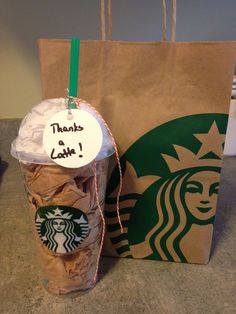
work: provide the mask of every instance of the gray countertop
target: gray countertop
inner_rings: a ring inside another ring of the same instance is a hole
[[[155,261],[108,258],[102,257],[99,274],[99,280],[95,288],[83,295],[61,296],[55,296],[48,293],[42,286],[40,282],[40,274],[34,244],[27,202],[18,162],[9,155],[10,143],[17,133],[19,120],[0,120],[0,154],[2,158],[1,170],[0,225],[0,243],[1,247],[0,260],[0,313],[82,313],[103,313],[107,314],[138,313],[199,313],[203,314],[216,313],[222,314],[236,313],[236,256],[235,252],[236,222],[236,157],[225,157],[222,171],[221,184],[215,228],[211,260],[208,265],[181,264]]]

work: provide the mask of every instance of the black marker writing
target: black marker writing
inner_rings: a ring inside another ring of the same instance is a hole
[[[82,144],[83,143],[79,142],[80,151],[82,151]],[[84,156],[81,154],[78,156],[81,158]]]
[[[78,125],[75,124],[77,123],[73,123],[73,126],[68,127],[64,126],[60,126],[59,123],[53,123],[50,125],[53,129],[53,134],[57,133],[56,132],[60,133],[67,132],[75,132],[82,131],[84,128],[82,126]]]
[[[63,151],[61,153],[55,154],[55,150],[53,147],[50,157],[52,157],[50,158],[54,160],[56,159],[67,158],[73,155],[73,154],[77,154],[76,153],[75,149],[70,149],[68,146],[67,149],[63,149]]]

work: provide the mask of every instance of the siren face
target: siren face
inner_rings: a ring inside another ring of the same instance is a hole
[[[65,228],[65,221],[61,219],[54,219],[52,224],[54,229],[58,232],[62,232]]]
[[[185,191],[185,202],[188,209],[195,218],[202,220],[208,219],[214,216],[217,199],[219,184],[219,178],[216,172],[210,171],[201,171],[191,176],[188,180],[186,184]]]

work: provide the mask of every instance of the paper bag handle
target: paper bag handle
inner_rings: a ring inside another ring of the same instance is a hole
[[[175,42],[176,36],[176,6],[177,8],[176,0],[172,0],[172,12],[171,33],[171,42]],[[105,0],[101,0],[101,26],[102,40],[106,40],[106,27],[105,10],[106,12]],[[162,0],[163,16],[163,24],[162,41],[166,41],[167,20],[166,0]],[[109,40],[112,40],[112,13],[111,0],[108,0],[107,10],[108,12],[108,24]]]

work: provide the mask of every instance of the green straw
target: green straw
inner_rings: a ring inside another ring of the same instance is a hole
[[[78,77],[79,67],[80,47],[80,39],[78,38],[72,38],[71,41],[70,60],[70,72],[69,91],[69,96],[76,97],[77,97],[78,87]],[[72,106],[73,103],[72,102],[70,108],[76,108],[76,106]]]

